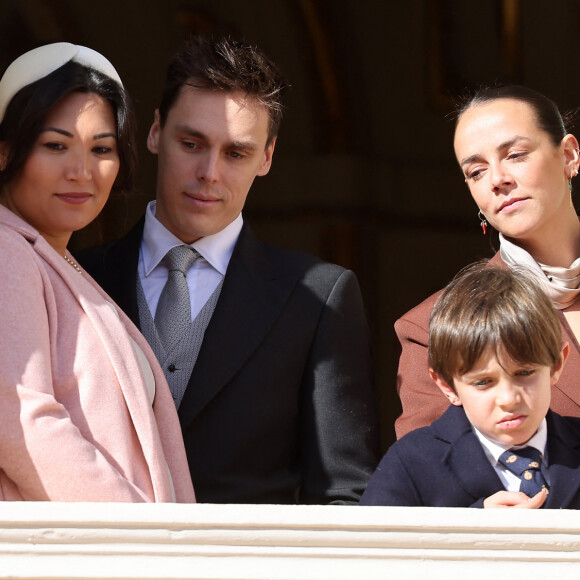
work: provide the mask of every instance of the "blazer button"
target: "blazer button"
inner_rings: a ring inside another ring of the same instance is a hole
[[[175,364],[170,364],[168,367],[168,371],[172,373],[175,372],[176,368]]]

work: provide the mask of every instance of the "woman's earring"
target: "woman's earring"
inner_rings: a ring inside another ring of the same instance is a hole
[[[482,229],[483,233],[483,235],[486,235],[488,222],[487,221],[485,217],[480,210],[478,213],[478,217],[480,220],[480,225]]]
[[[578,170],[574,169],[572,169],[571,172],[569,179],[569,189],[571,193],[572,191],[572,178],[576,177],[578,174]]]

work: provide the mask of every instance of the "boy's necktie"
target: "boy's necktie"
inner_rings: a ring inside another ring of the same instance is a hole
[[[499,458],[499,462],[521,479],[520,491],[531,497],[535,495],[543,489],[548,490],[547,484],[541,471],[541,464],[542,454],[536,449],[532,447],[526,447],[516,451],[512,450],[505,451]]]

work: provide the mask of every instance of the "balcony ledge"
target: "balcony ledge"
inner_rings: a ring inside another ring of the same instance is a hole
[[[0,578],[23,579],[77,579],[81,578],[150,579],[204,578],[209,579],[304,579],[444,578],[468,574],[470,580],[489,577],[493,574],[531,578],[577,578],[580,560],[580,513],[565,510],[483,510],[457,508],[418,508],[330,506],[125,504],[3,502],[0,512]]]

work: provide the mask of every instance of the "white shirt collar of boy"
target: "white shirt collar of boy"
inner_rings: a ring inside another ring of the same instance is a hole
[[[145,221],[142,247],[144,272],[147,277],[160,263],[171,248],[183,243],[160,222],[155,216],[156,206],[156,200],[148,204],[145,215]],[[203,258],[219,273],[224,276],[243,225],[243,219],[241,214],[223,230],[214,234],[204,237],[189,245],[200,253]]]
[[[547,425],[545,417],[541,423],[535,435],[524,445],[518,446],[514,446],[507,444],[500,444],[489,439],[479,431],[473,424],[472,428],[483,448],[486,455],[503,483],[508,491],[519,491],[519,487],[521,482],[519,478],[504,467],[498,460],[505,450],[511,449],[515,450],[530,446],[536,449],[542,453],[542,463],[547,466]]]

